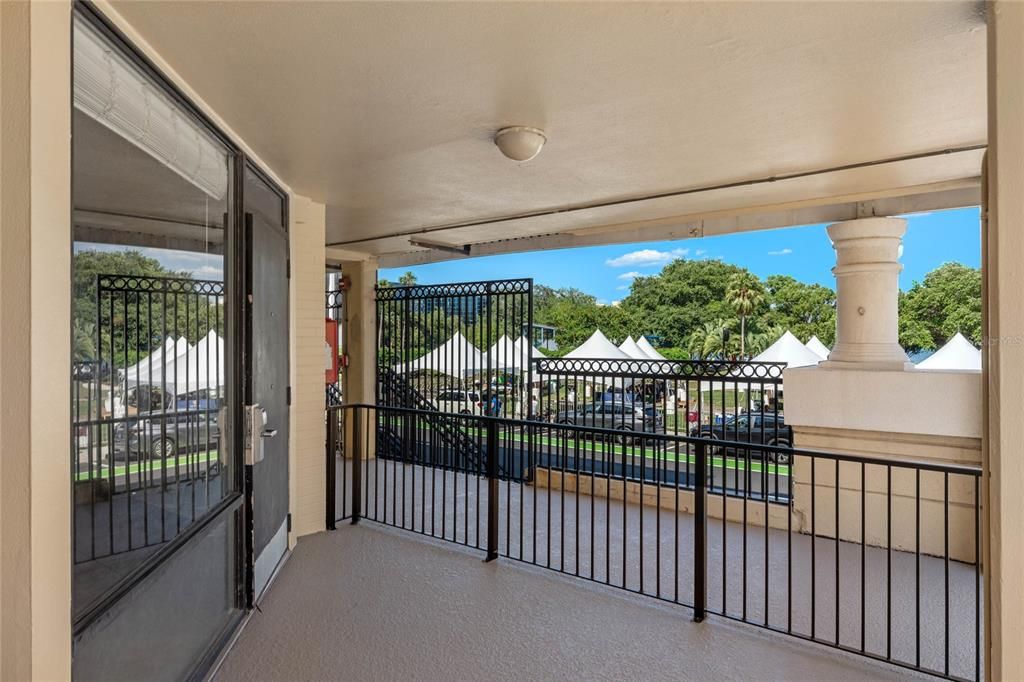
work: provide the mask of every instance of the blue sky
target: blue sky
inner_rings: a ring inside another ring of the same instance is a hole
[[[801,281],[834,287],[833,268],[835,256],[823,224],[669,242],[649,242],[464,259],[420,266],[380,270],[380,278],[394,280],[410,269],[416,274],[419,283],[439,283],[529,277],[537,283],[557,288],[574,287],[596,296],[604,304],[626,297],[632,276],[657,274],[666,263],[677,257],[718,259],[747,268],[762,278],[772,274],[788,274]],[[907,289],[941,264],[953,261],[980,268],[980,237],[979,208],[970,208],[909,216],[902,257],[904,270],[900,278],[901,289]]]

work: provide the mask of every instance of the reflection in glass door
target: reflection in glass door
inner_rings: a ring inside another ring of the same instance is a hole
[[[237,222],[233,214],[234,151],[201,120],[86,7],[79,7],[74,23],[73,152],[73,364],[71,368],[73,435],[70,451],[73,510],[73,568],[74,674],[76,678],[178,679],[193,674],[242,615],[241,479],[237,429],[239,409],[238,343]]]

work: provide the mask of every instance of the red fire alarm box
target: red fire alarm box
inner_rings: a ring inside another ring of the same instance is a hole
[[[339,374],[338,321],[327,318],[325,318],[325,359],[324,363],[326,384],[336,384]]]

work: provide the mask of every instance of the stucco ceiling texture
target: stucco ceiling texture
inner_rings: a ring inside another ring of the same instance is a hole
[[[378,254],[410,249],[407,238],[356,242],[428,228],[980,145],[985,142],[985,21],[982,3],[434,3],[120,2],[115,8],[296,192],[328,204],[328,242]],[[876,191],[978,176],[978,155],[949,154],[914,164],[863,170],[852,184],[833,178],[815,191],[827,196]],[[436,238],[461,243],[660,218],[689,211],[689,207],[640,202],[624,215],[527,219],[511,233],[503,226],[484,226]],[[539,157],[523,165],[506,160],[490,141],[497,128],[515,123],[545,129],[549,141]],[[715,206],[742,205],[742,189],[718,194]],[[769,203],[797,200],[802,190],[757,199]]]

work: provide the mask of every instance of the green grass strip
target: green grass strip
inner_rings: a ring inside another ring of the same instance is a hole
[[[643,456],[647,459],[654,459],[650,454],[650,448],[633,445],[609,444],[602,442],[543,436],[538,436],[537,440],[543,445],[569,450],[580,450],[586,452],[601,454],[608,453],[636,457]],[[747,465],[743,458],[735,459],[719,455],[711,457],[712,467],[729,470],[746,471]],[[696,463],[696,455],[665,452],[662,457],[669,462]],[[783,464],[768,463],[767,471],[770,475],[789,476],[790,466]],[[513,433],[510,437],[507,433],[499,432],[499,440],[510,440],[518,442],[528,442],[528,438],[520,433]],[[753,473],[761,473],[765,471],[765,465],[759,461],[755,461],[752,455],[749,469]],[[463,432],[472,436],[484,436],[485,430],[473,427],[461,427]],[[386,417],[381,417],[380,421],[381,425],[387,425]],[[434,430],[428,425],[423,425],[422,430]],[[545,425],[540,428],[558,428],[552,425]]]
[[[218,451],[207,452],[184,455],[168,458],[165,463],[163,459],[157,458],[146,462],[136,463],[127,466],[123,464],[113,466],[113,476],[133,475],[142,472],[150,473],[161,470],[172,471],[178,466],[179,473],[183,468],[186,472],[189,465],[202,464],[207,464],[218,459]],[[91,472],[85,471],[76,475],[75,480],[80,481],[90,480],[90,478],[105,479],[110,476],[110,470],[108,466],[100,465]]]

